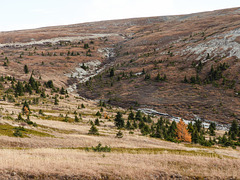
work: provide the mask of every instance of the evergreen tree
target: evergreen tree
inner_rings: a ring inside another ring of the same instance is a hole
[[[93,123],[97,126],[100,126],[100,123],[98,118],[94,120],[96,121]]]
[[[216,124],[213,122],[211,122],[209,128],[209,132],[210,136],[215,136]]]
[[[142,135],[146,135],[150,134],[150,129],[148,125],[146,123],[141,129],[141,131]]]
[[[24,90],[23,85],[19,80],[18,82],[15,89],[15,94],[16,98],[18,96],[23,96],[24,94]]]
[[[98,111],[96,114],[96,116],[100,116],[101,118],[101,113]]]
[[[172,122],[169,128],[168,129],[168,134],[169,138],[174,138],[175,140],[176,137],[177,125],[175,121],[172,121]]]
[[[119,128],[123,128],[124,126],[124,118],[123,120],[121,112],[117,112],[117,114],[114,120],[115,121],[115,125]]]
[[[129,113],[128,120],[134,120],[134,113],[132,111]]]
[[[133,128],[135,128],[135,130],[138,126],[138,125],[134,119],[133,124]]]
[[[24,70],[25,74],[28,74],[29,72],[28,66],[26,65],[24,65]]]
[[[126,127],[126,129],[130,130],[131,128],[131,124],[129,120],[127,120]]]
[[[58,105],[59,103],[59,99],[58,101],[57,96],[55,96],[54,101],[54,105]]]
[[[110,77],[113,77],[114,75],[114,68],[111,68],[110,73]]]
[[[99,135],[98,130],[94,124],[93,124],[90,129],[88,134],[95,135]]]
[[[137,111],[135,118],[135,119],[139,121],[142,120],[142,115],[141,111]]]
[[[63,87],[62,87],[60,91],[60,94],[64,95],[65,93],[65,91]]]
[[[79,119],[76,114],[74,120],[75,122],[79,122]]]
[[[121,130],[119,130],[116,135],[116,138],[122,138],[123,136],[123,132],[122,134]]]
[[[238,125],[237,120],[233,120],[233,121],[229,130],[229,134],[230,136],[233,140],[237,140],[237,136],[239,135],[239,129]]]

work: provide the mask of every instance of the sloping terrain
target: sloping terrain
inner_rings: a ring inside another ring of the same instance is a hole
[[[239,119],[240,94],[239,76],[240,8],[229,9],[188,15],[130,19],[88,23],[65,26],[49,27],[22,31],[0,32],[0,157],[0,179],[236,179],[240,177],[240,149],[240,128],[237,123],[227,132],[217,129],[204,128],[200,120],[188,127],[192,142],[181,142],[177,134],[178,126],[170,119],[178,121],[180,116],[189,121],[194,118],[210,120],[225,124]],[[118,119],[119,128],[116,119],[120,113],[123,117]],[[147,114],[141,113],[135,109],[140,109]]]
[[[76,90],[82,96],[93,99],[101,99],[119,106],[139,108],[146,107],[175,116],[191,119],[197,115],[201,118],[226,123],[240,118],[239,105],[239,44],[239,16],[240,12],[239,8],[222,10],[188,15],[144,18],[96,22],[19,31],[5,32],[0,32],[1,60],[3,65],[6,60],[8,65],[0,68],[3,75],[10,75],[14,74],[19,78],[24,79],[23,65],[27,64],[32,71],[44,80],[54,79],[59,86],[69,87],[71,92]],[[81,69],[82,63],[95,63],[93,69]],[[115,76],[109,77],[110,67],[114,67]],[[218,68],[225,63],[225,67],[221,69]],[[188,83],[183,83],[185,76]],[[215,72],[211,73],[211,66]],[[84,49],[84,44],[88,45]],[[145,72],[142,75],[143,68]]]

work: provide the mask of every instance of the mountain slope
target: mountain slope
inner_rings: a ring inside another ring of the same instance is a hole
[[[1,52],[0,61],[8,62],[7,66],[1,66],[2,75],[15,75],[20,79],[27,79],[23,71],[23,67],[26,63],[43,82],[53,78],[57,85],[66,87],[70,86],[69,90],[74,91],[78,87],[77,91],[81,96],[108,101],[115,105],[138,108],[148,107],[164,113],[191,119],[197,115],[202,118],[226,123],[240,118],[239,87],[239,44],[240,12],[239,8],[230,9],[179,16],[170,16],[107,21],[80,24],[65,26],[59,26],[20,31],[6,32],[0,32]],[[110,68],[114,66],[114,76],[110,77]],[[83,69],[83,63],[87,63],[87,69]],[[184,79],[189,82],[183,84]],[[145,74],[141,74],[144,68]]]

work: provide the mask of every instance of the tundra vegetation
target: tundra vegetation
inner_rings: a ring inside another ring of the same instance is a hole
[[[190,15],[123,20],[89,23],[60,27],[52,27],[26,31],[6,32],[0,34],[0,134],[1,155],[0,178],[5,179],[140,179],[235,179],[240,177],[240,157],[239,96],[240,92],[239,69],[239,9],[204,13],[194,16]],[[170,116],[146,114],[139,110],[146,107],[151,108]],[[230,125],[226,131],[218,129],[218,123]],[[212,120],[208,127],[204,128],[204,123],[200,119]],[[182,118],[179,122],[171,121],[172,116]],[[193,120],[186,125],[183,119]]]

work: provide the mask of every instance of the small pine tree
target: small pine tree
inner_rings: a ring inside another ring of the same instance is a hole
[[[127,120],[126,127],[126,129],[130,130],[131,128],[131,124],[129,120]]]
[[[99,111],[96,113],[96,117],[97,116],[101,117],[101,113]]]
[[[98,130],[94,124],[93,124],[90,129],[88,134],[95,135],[99,135]]]
[[[57,96],[55,96],[54,101],[54,105],[58,105],[59,103],[59,99],[58,101]]]
[[[97,126],[100,126],[100,123],[98,118],[94,120],[96,121],[93,123]]]
[[[211,122],[209,128],[209,132],[210,136],[215,136],[216,124],[213,122]]]
[[[124,118],[123,120],[121,112],[117,112],[117,114],[114,120],[115,121],[115,125],[119,128],[123,128],[124,126]]]
[[[114,68],[111,68],[110,73],[110,77],[113,77],[114,75]]]
[[[65,91],[63,87],[62,87],[60,91],[60,94],[64,95],[65,93]]]
[[[131,111],[128,117],[128,120],[134,120],[134,113]]]
[[[229,133],[230,137],[234,140],[236,140],[238,135],[239,135],[239,130],[237,120],[233,120],[233,121],[229,130]]]
[[[24,70],[25,74],[28,74],[29,72],[28,66],[26,65],[24,65]]]
[[[122,138],[123,136],[123,132],[122,134],[121,130],[119,130],[116,135],[116,138]]]
[[[79,122],[79,119],[76,114],[74,120],[75,122]]]
[[[23,120],[21,113],[19,113],[17,120]]]

